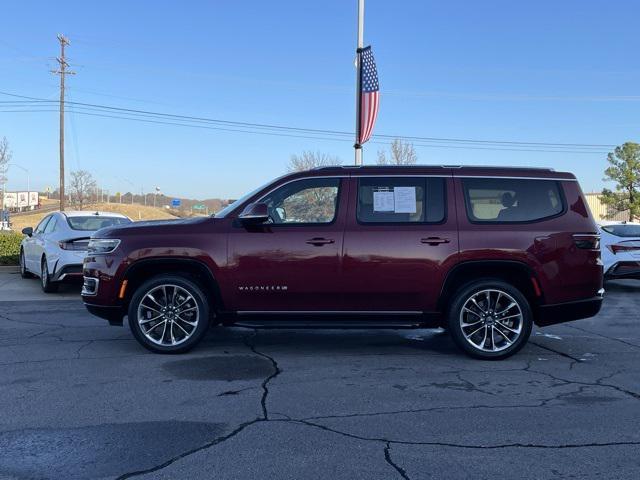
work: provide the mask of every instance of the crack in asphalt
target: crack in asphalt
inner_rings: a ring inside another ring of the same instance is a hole
[[[265,420],[258,418],[241,424],[235,429],[227,435],[217,437],[212,441],[200,446],[182,453],[171,458],[160,464],[147,469],[130,472],[121,475],[116,478],[116,480],[123,480],[143,475],[154,473],[167,467],[179,460],[204,450],[211,448],[224,442],[234,437],[248,427],[259,422],[264,422]]]
[[[277,377],[282,371],[279,367],[277,361],[272,357],[257,350],[257,349],[251,340],[257,336],[257,331],[254,330],[253,335],[245,337],[244,342],[245,344],[253,353],[266,359],[271,363],[273,370],[274,371],[263,380],[262,385],[263,393],[261,399],[261,405],[263,417],[263,420],[269,420],[269,416],[267,402],[269,393],[269,389],[268,385],[270,381]]]
[[[159,471],[181,459],[220,444],[234,437],[248,427],[257,423],[273,421],[289,421],[291,420],[270,419],[267,402],[269,393],[269,382],[279,375],[282,371],[274,358],[258,350],[251,340],[257,336],[257,332],[255,330],[253,334],[244,338],[244,343],[253,353],[266,359],[271,363],[273,370],[269,375],[265,377],[261,384],[262,391],[261,401],[262,417],[243,423],[229,434],[218,437],[210,442],[175,456],[161,464],[155,466],[148,469],[126,473],[118,477],[117,480],[122,480]]]
[[[568,359],[572,360],[569,366],[570,371],[576,363],[581,363],[582,360],[567,353],[542,345],[531,340],[529,340],[529,343],[538,347],[542,349],[556,354]]]
[[[407,474],[405,470],[392,460],[390,452],[391,448],[390,442],[387,442],[384,449],[384,454],[385,460],[390,466],[396,470],[401,477],[405,480],[411,480]]]
[[[599,442],[556,444],[546,444],[526,443],[516,442],[504,444],[483,445],[447,442],[423,441],[408,441],[388,439],[383,437],[367,437],[338,430],[324,425],[306,421],[298,420],[270,420],[271,422],[298,423],[330,432],[350,438],[366,441],[378,442],[401,445],[428,446],[437,446],[464,449],[485,449],[490,450],[495,449],[518,448],[547,449],[560,449],[589,448],[615,446],[631,446],[640,445],[640,441]]]
[[[384,461],[390,466],[405,480],[411,480],[406,471],[391,458],[391,445],[429,446],[479,450],[490,450],[514,448],[529,449],[562,449],[595,448],[622,446],[640,446],[640,441],[597,442],[553,444],[515,442],[500,444],[482,444],[426,441],[410,441],[389,439],[384,437],[370,437],[342,431],[310,420],[314,420],[420,412],[440,410],[495,408],[534,408],[546,406],[551,401],[581,392],[588,387],[598,387],[611,388],[639,400],[640,394],[613,385],[601,383],[620,373],[619,371],[600,377],[594,382],[585,382],[569,380],[544,372],[532,369],[532,361],[528,361],[526,366],[520,369],[510,369],[505,371],[523,371],[549,377],[559,383],[553,386],[574,385],[580,386],[577,390],[558,394],[535,405],[489,406],[478,405],[454,407],[434,407],[427,409],[405,410],[364,414],[339,415],[301,419],[294,419],[284,414],[276,414],[287,418],[271,418],[268,409],[269,383],[283,372],[275,358],[258,350],[253,340],[257,337],[257,330],[242,340],[252,353],[266,359],[271,363],[273,371],[262,380],[261,385],[262,393],[260,402],[263,416],[241,424],[229,434],[217,437],[212,441],[190,450],[186,451],[150,468],[123,474],[116,479],[122,480],[157,472],[186,457],[219,445],[239,434],[250,426],[261,423],[284,423],[301,425],[361,441],[384,443]],[[472,390],[488,393],[479,389],[476,385],[459,376],[464,370],[451,372]],[[570,355],[537,345],[542,348],[572,360],[574,363],[580,361]],[[224,393],[233,394],[238,393],[233,391]],[[89,344],[85,344],[80,350]]]
[[[571,325],[566,325],[567,328],[578,330],[585,333],[588,333],[595,336],[607,339],[614,341],[636,348],[640,348],[640,345],[629,342],[620,338],[612,337],[602,334]]]

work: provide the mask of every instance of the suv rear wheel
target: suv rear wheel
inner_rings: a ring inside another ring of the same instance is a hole
[[[470,283],[462,287],[453,298],[448,315],[448,328],[456,344],[471,356],[482,359],[502,359],[511,356],[522,348],[530,336],[533,322],[531,308],[525,296],[515,287],[503,281],[495,279],[482,279]]]
[[[209,307],[207,298],[199,285],[186,277],[174,275],[162,275],[153,278],[142,284],[135,292],[129,305],[128,314],[130,328],[138,342],[149,350],[160,353],[182,353],[191,349],[202,339],[206,332],[209,324]]]

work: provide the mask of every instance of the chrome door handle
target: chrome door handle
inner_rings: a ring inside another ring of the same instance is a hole
[[[422,244],[434,245],[450,243],[450,240],[446,238],[434,237],[426,237],[428,238],[423,238],[420,240]]]
[[[308,240],[307,239],[306,243],[309,244],[316,246],[321,246],[327,244],[332,244],[336,242],[332,239],[322,238],[313,238]]]

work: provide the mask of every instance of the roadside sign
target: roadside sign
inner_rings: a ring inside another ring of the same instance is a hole
[[[195,210],[204,210],[206,208],[205,205],[201,204],[197,204],[193,206],[194,211]]]
[[[173,199],[171,203],[171,206],[174,207],[180,207],[181,203],[181,200],[179,199]]]

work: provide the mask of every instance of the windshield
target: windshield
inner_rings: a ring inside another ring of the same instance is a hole
[[[603,226],[601,229],[613,235],[620,237],[640,237],[640,224],[617,224],[615,225],[611,225]]]
[[[216,218],[224,218],[238,206],[246,201],[261,190],[268,186],[270,184],[275,182],[273,181],[264,184],[246,194],[239,199],[234,201],[218,212],[213,216]]]
[[[102,228],[126,224],[130,223],[132,222],[128,218],[99,216],[94,215],[92,216],[81,216],[67,217],[67,221],[71,229],[82,231],[95,231]]]

